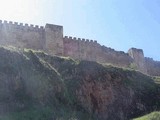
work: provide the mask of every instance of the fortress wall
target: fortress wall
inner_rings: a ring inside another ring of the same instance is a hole
[[[106,63],[114,65],[120,67],[130,67],[131,63],[133,66],[131,67],[135,67],[135,68],[143,73],[146,73],[150,75],[156,76],[160,76],[160,61],[154,61],[153,59],[149,58],[145,58],[142,49],[138,49],[134,48],[129,49],[128,53],[124,53],[123,51],[117,51],[111,48],[110,48],[103,46],[102,46],[95,41],[86,39],[74,38],[65,36],[63,39],[64,47],[64,56],[69,56],[75,59],[82,60],[96,61],[102,63]]]
[[[134,62],[135,63],[138,70],[144,73],[147,73],[147,70],[144,56],[143,51],[142,49],[132,48],[128,50],[129,55],[133,58]]]
[[[129,49],[128,53],[125,53],[121,51],[115,51],[115,50],[108,47],[102,46],[95,41],[92,40],[69,37],[67,36],[63,37],[63,26],[56,25],[50,24],[46,24],[45,28],[37,26],[25,24],[14,22],[15,23],[11,22],[4,21],[3,23],[0,19],[0,45],[7,45],[5,46],[11,45],[16,47],[25,48],[29,48],[39,50],[43,50],[47,52],[48,54],[53,55],[57,55],[68,56],[78,60],[83,60],[96,61],[100,63],[105,63],[114,65],[120,67],[130,67],[130,65],[132,65],[138,70],[144,73],[148,73],[150,75],[156,76],[160,76],[160,61],[154,61],[153,59],[144,57],[143,50],[134,48]]]
[[[133,59],[126,53],[118,51],[113,50],[115,49],[108,48],[97,43],[97,41],[90,40],[86,39],[74,38],[66,36],[63,38],[64,48],[64,56],[69,56],[75,59],[86,60],[92,61],[96,61],[102,63],[107,63],[115,65],[121,67],[129,67],[129,66],[133,61]]]
[[[63,55],[63,26],[56,25],[50,24],[46,24],[45,29],[45,48],[46,52],[52,55]]]
[[[79,41],[75,38],[65,36],[63,39],[64,51],[64,56],[69,56],[75,59],[79,59],[80,58],[79,49]]]
[[[160,76],[160,61],[155,61],[151,58],[145,58],[145,60],[147,71],[148,74],[154,76]]]
[[[1,45],[12,45],[18,47],[28,48],[39,49],[43,49],[44,47],[45,42],[44,39],[45,39],[44,28],[42,27],[30,25],[30,26],[27,24],[23,25],[22,23],[18,24],[19,23],[15,22],[14,23],[10,21],[11,22],[3,21],[5,22],[0,21],[0,41]]]
[[[110,63],[116,66],[121,67],[129,67],[130,65],[133,61],[133,59],[129,56],[130,55],[121,51],[117,51],[111,48],[110,48],[103,46],[102,47],[102,51],[101,54],[102,52],[102,57],[105,56],[103,59],[104,62]]]
[[[97,59],[97,46],[99,46],[99,45],[96,41],[90,40],[90,41],[87,39],[83,39],[72,37],[74,38],[66,36],[63,38],[64,48],[64,56],[69,56],[75,59],[84,60],[96,61]]]
[[[81,59],[82,60],[97,61],[97,50],[98,52],[97,45],[98,47],[97,41],[90,40],[86,39],[78,39],[79,43],[79,55]]]

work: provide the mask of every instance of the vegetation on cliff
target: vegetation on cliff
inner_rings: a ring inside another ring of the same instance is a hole
[[[58,120],[87,120],[98,119],[103,120],[107,119],[114,120],[126,120],[137,117],[156,110],[160,110],[160,89],[159,78],[147,76],[139,72],[110,66],[104,66],[95,62],[83,61],[75,61],[70,58],[51,56],[43,52],[26,49],[9,48],[1,47],[0,48],[0,120],[49,120],[53,119]]]
[[[160,120],[160,112],[153,112],[149,114],[139,118],[133,120]]]

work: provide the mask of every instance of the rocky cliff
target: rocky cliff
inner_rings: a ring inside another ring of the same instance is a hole
[[[96,119],[101,120],[128,120],[156,110],[160,110],[160,89],[159,78],[147,76],[139,72],[132,70],[117,68],[110,66],[104,66],[95,62],[83,61],[74,61],[73,59],[47,55],[46,53],[26,49],[8,48],[0,47],[0,116],[0,120],[17,120],[21,119],[26,120],[67,120],[71,119],[80,120]]]

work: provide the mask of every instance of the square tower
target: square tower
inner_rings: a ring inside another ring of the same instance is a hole
[[[46,38],[45,49],[49,54],[54,55],[63,55],[63,27],[58,25],[48,24],[46,24],[45,29],[45,36]]]
[[[145,65],[145,60],[144,56],[143,51],[142,49],[132,48],[128,50],[128,52],[129,56],[133,59],[135,64],[136,64],[137,69],[143,73],[147,73],[146,64]]]

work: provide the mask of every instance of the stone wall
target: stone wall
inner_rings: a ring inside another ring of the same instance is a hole
[[[63,40],[64,46],[64,56],[70,56],[76,59],[85,60],[96,61],[97,54],[91,51],[94,51],[95,46],[98,46],[97,42],[92,40],[92,41],[87,40],[78,38],[74,38],[65,36]]]
[[[155,61],[151,58],[145,58],[145,61],[147,69],[147,73],[150,75],[156,76],[160,76],[160,61]]]
[[[116,66],[123,67],[129,67],[129,66],[132,62],[132,58],[126,53],[118,51],[116,51],[113,49],[103,46],[102,46],[95,41],[86,39],[75,38],[65,36],[63,40],[64,46],[64,56],[69,56],[75,59],[86,60],[92,61],[96,61],[102,63],[107,63],[112,64]]]
[[[15,23],[11,22],[3,21],[5,22],[0,21],[0,44],[3,45],[9,45],[18,47],[23,48],[29,48],[39,50],[43,50],[50,54],[55,55],[63,55],[63,27],[61,26],[56,25],[48,24],[47,23],[45,27],[41,26],[40,28],[38,25],[30,25],[21,23],[13,22]]]
[[[14,22],[10,22],[4,21],[3,24],[1,20],[0,23],[0,44],[3,45],[12,45],[18,47],[28,48],[37,49],[43,49],[44,47],[44,43],[45,45],[44,41],[45,37],[44,39],[44,27],[34,26],[32,25],[28,26],[28,24],[23,25],[22,23],[18,24],[17,22],[13,23]]]
[[[135,64],[138,70],[144,73],[147,73],[147,71],[144,57],[143,50],[141,49],[132,48],[128,50],[129,55],[132,57]]]
[[[63,26],[56,25],[50,24],[46,24],[45,27],[40,27],[36,25],[31,25],[14,22],[15,23],[11,22],[4,21],[3,23],[0,19],[0,45],[11,45],[16,47],[25,48],[29,48],[39,50],[43,50],[49,54],[54,55],[67,56],[71,57],[75,59],[82,60],[96,61],[100,63],[105,63],[114,65],[120,67],[130,67],[130,65],[134,64],[138,70],[144,73],[150,74],[151,75],[160,76],[160,62],[147,58],[144,58],[143,50],[134,48],[132,48],[127,52],[129,53],[125,53],[121,51],[116,51],[113,49],[103,46],[102,46],[95,41],[92,40],[68,37],[67,36],[63,37]]]
[[[45,48],[46,52],[47,52],[52,55],[63,55],[63,27],[58,25],[46,24],[45,29],[45,43],[46,41],[45,46]]]

